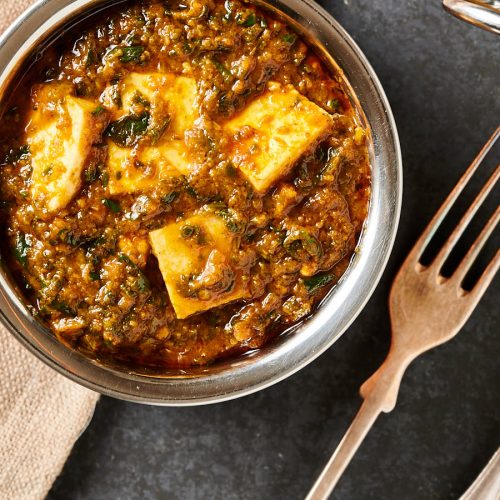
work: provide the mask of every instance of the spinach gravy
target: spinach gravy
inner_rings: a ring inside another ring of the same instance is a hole
[[[0,182],[2,253],[31,310],[61,342],[95,359],[110,359],[132,366],[172,369],[208,364],[219,358],[258,348],[309,315],[348,267],[367,213],[370,194],[369,135],[347,94],[345,81],[285,22],[265,9],[235,0],[144,1],[121,3],[67,30],[28,64],[2,105],[0,129]]]

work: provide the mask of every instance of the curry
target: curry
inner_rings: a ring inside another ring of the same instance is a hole
[[[255,349],[310,315],[345,271],[353,255],[367,212],[370,194],[370,171],[367,133],[346,92],[344,78],[325,65],[312,48],[287,23],[268,11],[240,1],[193,0],[186,2],[132,1],[109,9],[66,32],[32,59],[2,105],[0,129],[0,182],[2,255],[34,315],[47,325],[61,342],[95,359],[109,358],[130,365],[171,369],[207,364],[217,359]]]

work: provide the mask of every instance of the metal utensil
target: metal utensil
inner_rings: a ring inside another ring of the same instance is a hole
[[[347,33],[329,14],[312,0],[253,0],[256,4],[275,12],[293,25],[295,30],[309,40],[318,54],[350,83],[349,92],[354,104],[359,105],[362,123],[367,125],[371,134],[370,160],[372,171],[370,210],[359,243],[359,250],[340,281],[313,315],[296,328],[274,339],[261,349],[245,356],[225,359],[211,365],[166,373],[130,368],[104,360],[94,361],[60,343],[45,326],[34,318],[26,306],[26,302],[5,266],[5,259],[0,259],[0,319],[15,337],[42,361],[78,383],[108,395],[133,401],[165,405],[183,405],[206,404],[242,396],[257,391],[286,378],[316,358],[337,340],[359,313],[375,288],[388,259],[398,224],[402,190],[402,175],[401,156],[395,123],[386,97],[376,75],[364,55]],[[75,23],[111,5],[123,4],[123,0],[45,0],[37,2],[0,37],[0,99],[11,83],[18,78],[17,70],[32,52],[44,47],[49,40],[55,40],[61,29],[68,30],[75,29]]]
[[[500,34],[500,0],[443,0],[443,8],[456,17],[469,23],[481,28],[495,33]]]
[[[479,193],[431,264],[425,267],[420,262],[423,253],[445,217],[500,135],[499,127],[464,174],[419,239],[402,266],[393,283],[389,300],[392,329],[392,341],[390,351],[384,363],[362,386],[360,391],[364,401],[352,424],[308,495],[306,500],[318,500],[327,498],[380,413],[394,410],[402,377],[410,362],[424,352],[453,338],[466,322],[495,275],[500,265],[500,249],[496,254],[472,289],[467,292],[461,287],[465,276],[500,219],[500,207],[497,208],[453,274],[448,278],[442,277],[441,270],[448,257],[475,214],[500,177],[500,164]]]
[[[499,448],[473,483],[459,500],[498,500],[500,497],[500,448]]]

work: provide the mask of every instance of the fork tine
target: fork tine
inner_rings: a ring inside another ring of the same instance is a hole
[[[432,219],[413,248],[408,257],[407,262],[413,261],[416,264],[438,228],[473,175],[485,157],[496,142],[500,135],[500,125],[495,131],[468,168]]]
[[[477,304],[489,286],[498,271],[500,267],[500,250],[498,250],[494,258],[490,262],[482,274],[478,281],[470,292],[465,294],[472,301],[473,305]]]
[[[436,273],[438,273],[445,261],[478,210],[493,188],[500,177],[500,165],[498,165],[493,173],[474,200],[439,252],[430,266],[433,266]]]
[[[461,284],[465,276],[474,262],[484,245],[494,230],[500,219],[500,207],[497,208],[490,218],[485,226],[455,271],[451,279],[457,282],[457,284]]]

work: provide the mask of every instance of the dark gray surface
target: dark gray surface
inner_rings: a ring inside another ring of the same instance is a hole
[[[358,388],[384,358],[389,342],[389,324],[386,300],[391,279],[421,230],[500,119],[500,38],[459,22],[442,12],[439,0],[329,0],[321,3],[343,24],[365,52],[379,76],[391,102],[400,133],[404,162],[405,186],[402,218],[395,249],[383,280],[359,319],[328,352],[293,377],[261,393],[215,406],[178,409],[148,407],[102,398],[90,427],[79,441],[48,498],[52,499],[302,499],[352,419],[360,403]],[[457,339],[419,358],[405,375],[396,411],[381,416],[339,484],[334,499],[457,499],[500,444],[498,302],[499,289],[497,280]]]

